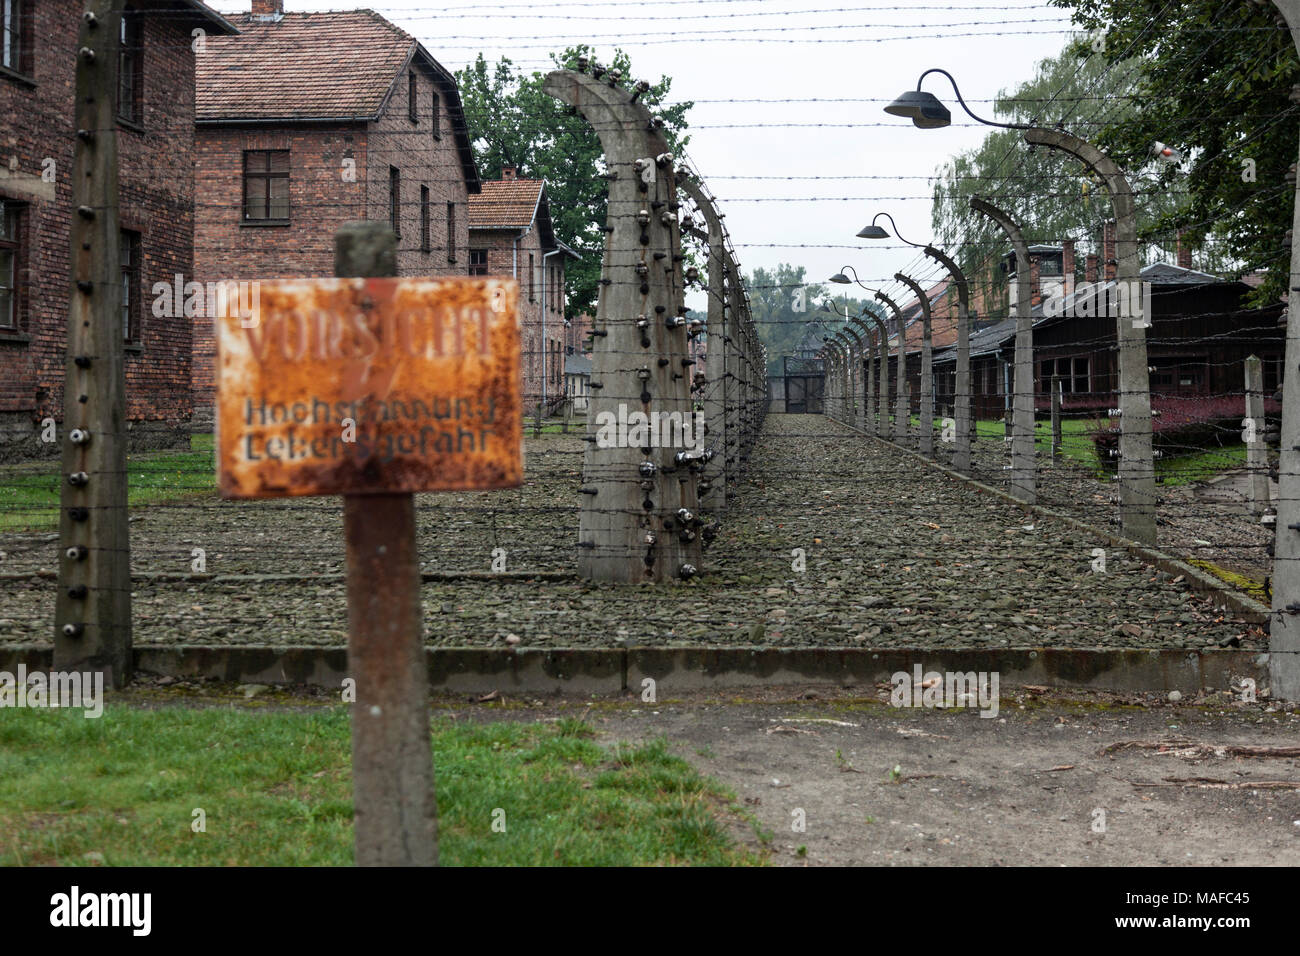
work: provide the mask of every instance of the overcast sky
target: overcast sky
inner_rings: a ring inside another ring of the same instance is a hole
[[[977,112],[1000,90],[1031,77],[1035,62],[1062,49],[1069,24],[1065,11],[1027,0],[951,0],[947,3],[907,3],[902,0],[674,0],[653,2],[453,1],[442,7],[395,0],[373,8],[413,35],[448,69],[459,70],[482,51],[491,62],[504,55],[529,70],[550,67],[548,53],[578,42],[592,43],[606,62],[616,46],[630,53],[635,78],[673,77],[672,99],[691,100],[689,159],[719,200],[744,270],[785,261],[806,266],[809,280],[820,281],[849,263],[872,285],[919,261],[914,250],[854,238],[877,211],[890,211],[909,240],[925,243],[930,237],[930,177],[949,154],[977,145],[987,130],[963,117],[943,76],[928,76],[925,86],[953,108],[953,128],[923,131],[882,112],[883,105],[914,84],[924,68],[941,65],[956,76],[965,98]],[[286,12],[353,9],[348,3],[286,0]],[[213,3],[222,12],[247,12],[245,1]],[[913,270],[918,279],[936,273],[928,263]]]

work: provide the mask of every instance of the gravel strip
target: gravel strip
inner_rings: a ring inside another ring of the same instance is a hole
[[[706,553],[702,578],[679,585],[621,587],[514,577],[521,573],[566,571],[574,566],[582,441],[565,435],[528,439],[528,485],[515,491],[419,496],[419,532],[425,571],[489,571],[495,548],[504,548],[511,579],[433,581],[422,587],[429,645],[504,645],[513,634],[522,646],[715,645],[922,647],[1267,647],[1263,632],[1215,609],[1212,602],[1121,551],[1108,548],[1104,573],[1093,569],[1100,540],[987,495],[820,416],[772,415],[717,538]],[[283,580],[136,582],[134,608],[136,644],[281,644],[339,646],[347,639],[343,583],[318,577],[342,572],[341,508],[337,499],[306,499],[250,504],[203,498],[172,506],[135,509],[132,526],[133,570],[189,572],[192,548],[203,547],[208,573],[299,574],[297,585]],[[7,582],[0,618],[0,642],[39,642],[49,636],[54,586],[47,579]],[[49,536],[0,536],[1,571],[53,568]]]

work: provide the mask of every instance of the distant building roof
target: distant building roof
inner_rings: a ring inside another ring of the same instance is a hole
[[[1139,273],[1140,281],[1148,282],[1154,287],[1189,287],[1211,285],[1248,285],[1244,281],[1225,278],[1165,263],[1155,263],[1143,267]],[[970,334],[970,355],[974,357],[1000,351],[1014,340],[1016,332],[1016,318],[1012,316]],[[1042,302],[1032,306],[1031,315],[1034,329],[1046,323],[1058,321],[1069,316],[1045,314]],[[1116,285],[1115,279],[1088,287],[1091,294],[1102,294]],[[934,361],[955,361],[955,347],[945,348],[942,359],[936,349]],[[1066,309],[1082,291],[1082,286],[1064,300]],[[911,337],[909,328],[909,350]]]
[[[469,205],[469,228],[474,229],[523,229],[533,224],[545,192],[545,181],[532,179],[504,179],[484,181],[481,193],[471,199]]]
[[[318,122],[368,122],[377,119],[407,66],[417,60],[431,73],[452,115],[451,128],[471,194],[480,188],[455,78],[411,36],[372,10],[317,13],[285,13],[276,18],[255,18],[248,14],[231,15],[230,20],[239,31],[238,36],[210,37],[196,55],[196,123],[201,125]]]
[[[571,355],[565,357],[564,372],[567,375],[590,376],[592,369],[592,363],[591,359],[580,355]]]

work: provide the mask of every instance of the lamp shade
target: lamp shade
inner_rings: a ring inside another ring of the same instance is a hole
[[[927,129],[941,128],[951,125],[951,113],[933,94],[918,90],[904,92],[885,108],[885,113],[910,118],[918,128]]]
[[[850,284],[852,280],[843,273],[841,272],[830,277],[828,281],[839,284]]]
[[[857,233],[857,237],[865,239],[878,239],[889,238],[889,233],[882,227],[873,224],[865,227]]]

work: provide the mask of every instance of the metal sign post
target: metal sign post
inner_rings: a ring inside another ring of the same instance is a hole
[[[218,464],[221,493],[230,499],[343,494],[346,545],[350,675],[355,681],[352,721],[355,855],[357,865],[436,865],[437,837],[413,492],[514,487],[522,483],[522,385],[516,281],[496,278],[395,279],[395,237],[385,224],[361,222],[345,225],[336,236],[335,279],[283,280],[257,283],[257,308],[225,312],[219,322]]]

